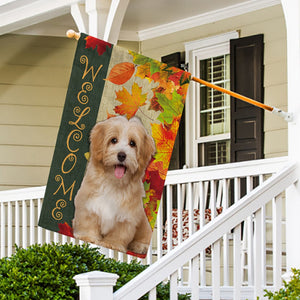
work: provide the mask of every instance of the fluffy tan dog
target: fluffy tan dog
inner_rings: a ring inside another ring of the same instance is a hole
[[[155,151],[155,145],[152,137],[148,135],[141,121],[135,117],[129,120],[123,116],[119,116],[97,123],[91,131],[90,158],[81,186],[75,198],[75,213],[73,221],[73,231],[76,238],[87,241],[109,248],[115,249],[124,252],[130,251],[141,254],[146,254],[151,239],[152,231],[144,210],[142,199],[145,195],[142,179],[151,158]]]

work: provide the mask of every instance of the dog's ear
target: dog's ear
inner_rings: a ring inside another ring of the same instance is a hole
[[[146,134],[144,138],[144,146],[141,151],[141,155],[140,153],[143,163],[143,167],[146,168],[151,159],[151,158],[155,153],[156,150],[154,141],[152,137],[150,135]]]
[[[105,124],[102,122],[98,122],[93,128],[90,134],[90,153],[91,159],[93,159],[99,162],[100,161],[102,161],[103,157],[104,135],[105,137]]]

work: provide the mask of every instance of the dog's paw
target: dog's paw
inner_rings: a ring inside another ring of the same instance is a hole
[[[127,251],[126,247],[125,247],[116,241],[112,241],[108,239],[103,239],[102,241],[101,239],[100,245],[106,248],[115,250],[126,253]]]
[[[136,241],[134,241],[130,243],[128,247],[128,251],[129,251],[139,254],[147,254],[148,249],[149,245],[147,244]]]
[[[79,233],[74,233],[74,237],[77,239],[81,240],[85,242],[88,242],[93,244],[97,244],[101,243],[101,237],[95,236]]]

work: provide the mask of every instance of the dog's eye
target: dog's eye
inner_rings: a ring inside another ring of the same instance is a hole
[[[117,138],[112,138],[111,141],[112,144],[116,144],[117,142]]]
[[[131,140],[129,144],[131,147],[135,147],[136,145],[135,141]]]

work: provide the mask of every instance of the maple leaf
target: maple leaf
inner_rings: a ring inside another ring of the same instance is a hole
[[[135,66],[133,63],[127,62],[121,62],[123,63],[116,64],[111,70],[107,79],[106,79],[115,84],[121,85],[128,81],[132,76],[135,70]]]
[[[184,71],[180,79],[180,85],[188,84],[190,82],[191,78],[191,73],[185,72]]]
[[[179,69],[176,69],[176,70],[173,74],[169,76],[169,80],[173,81],[175,84],[176,85],[180,85],[180,80],[184,71]]]
[[[146,63],[146,64],[138,66],[137,68],[137,72],[136,72],[135,76],[142,78],[140,79],[145,79],[145,78],[149,80],[150,81],[151,81],[150,76],[151,76],[150,71],[150,63]]]
[[[174,91],[172,95],[172,100],[170,100],[163,94],[156,93],[157,99],[157,101],[163,109],[163,112],[158,116],[158,120],[162,122],[167,122],[165,123],[170,124],[172,123],[174,118],[178,116],[181,116],[184,105],[183,101],[182,100],[182,96],[176,93],[178,92]]]
[[[136,113],[140,106],[146,105],[145,104],[145,102],[147,98],[147,94],[142,94],[142,88],[137,85],[139,84],[135,83],[134,83],[132,87],[132,94],[129,93],[126,88],[122,87],[124,88],[120,91],[116,91],[116,100],[120,101],[122,104],[114,108],[115,112],[121,115],[127,115],[128,119],[132,118]]]
[[[157,152],[154,158],[158,161],[162,161],[163,163],[163,169],[167,169],[168,167],[171,156],[172,155],[173,147],[178,129],[179,125],[179,123],[178,119],[174,119],[172,124],[168,126],[166,126],[162,124],[151,124],[152,130],[152,136],[155,141],[156,145]]]
[[[100,56],[106,51],[106,47],[112,48],[112,44],[106,42],[99,39],[95,38],[91,36],[88,36],[85,38],[86,42],[86,48],[92,48],[93,50],[97,48],[98,55]]]

